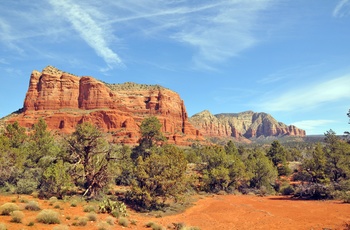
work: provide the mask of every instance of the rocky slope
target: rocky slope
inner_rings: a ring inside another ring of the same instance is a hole
[[[170,90],[157,85],[145,85],[132,83],[116,84],[107,84],[90,77],[79,77],[59,70],[51,66],[47,66],[42,72],[37,71],[33,71],[30,78],[29,88],[25,99],[23,108],[20,113],[7,119],[7,123],[17,121],[23,126],[30,127],[37,122],[40,117],[44,119],[48,125],[49,129],[67,133],[72,132],[78,123],[89,121],[95,124],[104,130],[112,134],[114,141],[126,143],[136,143],[140,136],[139,131],[139,125],[144,118],[151,116],[155,116],[161,121],[163,132],[169,140],[170,143],[181,144],[187,144],[194,140],[203,140],[199,132],[188,121],[188,117],[184,103],[178,94]]]
[[[226,113],[214,115],[206,110],[192,116],[189,120],[204,136],[213,137],[217,137],[254,138],[264,136],[282,136],[286,135],[295,136],[305,136],[305,131],[298,128],[292,125],[288,126],[276,120],[270,115],[266,113],[256,113],[252,111],[248,111],[240,113]]]

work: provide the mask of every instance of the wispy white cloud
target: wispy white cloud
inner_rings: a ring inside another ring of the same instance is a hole
[[[20,53],[24,52],[23,51],[22,49],[13,42],[11,37],[13,32],[12,33],[12,29],[9,23],[4,20],[0,18],[0,41],[6,45],[8,47],[15,50]]]
[[[158,1],[136,0],[126,4],[122,1],[117,1],[111,4],[117,7],[121,16],[109,20],[108,23],[114,23],[127,22],[129,27],[134,22],[140,23],[145,23],[144,30],[145,34],[152,36],[152,33],[156,33],[156,37],[167,37],[179,42],[193,47],[193,60],[196,65],[202,68],[213,70],[212,65],[224,62],[229,59],[236,56],[241,52],[257,44],[259,40],[255,34],[259,24],[260,14],[263,10],[267,9],[272,5],[270,0],[255,0],[247,1],[243,0],[229,1],[218,0],[214,2],[208,1],[202,1],[194,3],[190,3],[186,1]]]
[[[208,17],[203,15],[195,20],[189,20],[187,26],[173,36],[174,39],[191,45],[197,48],[197,52],[194,56],[194,60],[197,64],[206,63],[219,63],[238,55],[242,51],[255,45],[258,41],[253,32],[254,28],[257,22],[257,14],[266,7],[268,1],[234,1],[222,6],[216,11],[212,12],[212,15]]]
[[[276,71],[261,79],[257,80],[257,83],[264,84],[269,84],[278,82],[283,80],[290,79],[303,79],[310,76],[317,75],[322,72],[319,71],[321,70],[324,65],[324,63],[320,62],[322,63],[314,64],[306,64],[293,66],[280,69]]]
[[[82,1],[72,0],[50,0],[27,3],[23,2],[20,7],[14,3],[8,3],[8,9],[0,9],[0,42],[8,47],[28,52],[28,47],[44,48],[37,45],[48,44],[54,46],[59,43],[75,41],[77,35],[84,40],[89,47],[108,64],[106,70],[119,66],[123,66],[131,57],[119,57],[122,48],[119,38],[123,39],[125,48],[136,50],[129,46],[128,39],[136,39],[140,41],[148,39],[158,39],[167,42],[175,42],[182,46],[187,46],[186,53],[192,54],[192,60],[196,67],[208,70],[216,70],[216,65],[236,56],[245,50],[257,44],[260,40],[257,35],[257,31],[261,31],[261,13],[272,6],[273,0],[220,0],[214,1],[152,0],[115,1],[109,0],[101,4],[91,0]],[[51,49],[46,46],[44,51],[48,53]]]
[[[54,0],[49,1],[54,8],[70,22],[75,30],[79,33],[81,37],[90,47],[94,49],[97,54],[104,59],[110,69],[117,65],[124,65],[118,54],[113,51],[109,46],[107,41],[109,35],[106,29],[101,27],[94,19],[92,15],[84,8],[70,0],[62,0],[58,1]]]
[[[266,111],[290,111],[298,109],[306,110],[314,108],[319,106],[325,103],[336,101],[342,99],[350,99],[350,93],[349,89],[350,81],[350,74],[333,79],[322,82],[317,84],[300,87],[295,87],[279,96],[275,96],[271,98],[263,98],[264,102],[258,105]]]
[[[334,9],[332,13],[334,17],[345,17],[350,15],[350,0],[340,0]]]
[[[321,120],[306,120],[298,121],[291,124],[294,125],[299,128],[306,130],[308,134],[316,134],[313,132],[321,129],[325,126],[329,124],[335,123],[337,121],[331,120],[325,120],[319,119]]]

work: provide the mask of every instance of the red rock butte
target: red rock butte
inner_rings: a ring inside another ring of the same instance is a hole
[[[70,133],[74,131],[77,124],[84,122],[90,122],[112,135],[113,141],[117,143],[136,143],[140,137],[140,131],[139,126],[143,119],[152,116],[156,116],[160,121],[162,125],[162,131],[167,138],[169,143],[181,145],[187,145],[197,140],[202,141],[204,139],[199,132],[189,122],[185,106],[183,101],[177,93],[158,85],[148,85],[132,83],[116,84],[108,84],[97,80],[92,77],[79,77],[59,70],[52,66],[48,66],[41,72],[34,70],[31,75],[29,86],[21,113],[9,118],[8,122],[18,121],[20,125],[30,128],[34,124],[38,122],[39,118],[43,118],[46,122],[50,130],[57,130],[63,133]]]
[[[270,115],[266,113],[256,113],[252,111],[248,111],[239,113],[226,113],[214,115],[206,110],[192,116],[189,120],[195,127],[199,129],[203,136],[212,137],[233,137],[237,139],[248,138],[248,139],[261,137],[276,136],[297,136],[302,137],[306,135],[305,131],[292,125],[288,126],[281,122],[279,122]]]

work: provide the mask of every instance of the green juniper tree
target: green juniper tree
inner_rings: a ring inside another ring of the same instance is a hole
[[[116,160],[112,146],[107,141],[101,131],[93,125],[89,123],[84,123],[77,125],[76,130],[66,140],[66,147],[67,145],[66,153],[63,160],[71,165],[70,170],[72,178],[76,184],[82,183],[83,188],[85,189],[84,196],[87,195],[93,197],[99,194],[111,181],[113,177],[110,172],[111,168],[109,167],[112,162]]]

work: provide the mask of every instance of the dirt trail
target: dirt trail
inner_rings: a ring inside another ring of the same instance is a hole
[[[241,195],[237,196],[231,195],[225,196],[215,196],[202,199],[196,202],[196,205],[190,208],[181,214],[161,218],[153,219],[156,223],[161,223],[164,227],[173,222],[182,222],[192,226],[199,226],[202,230],[223,229],[231,230],[238,229],[294,229],[344,229],[344,223],[350,223],[350,204],[344,204],[339,201],[316,201],[294,200],[287,197],[273,196],[266,197],[246,196]]]
[[[345,204],[339,201],[316,201],[294,200],[287,197],[275,196],[262,197],[241,195],[231,195],[221,196],[215,195],[202,198],[184,212],[179,214],[158,218],[136,213],[130,211],[129,220],[136,220],[137,224],[124,228],[116,224],[110,229],[150,229],[143,226],[150,221],[160,224],[165,227],[172,226],[172,223],[185,223],[189,226],[198,226],[202,230],[211,230],[218,229],[222,230],[249,229],[276,229],[280,230],[289,229],[307,230],[326,229],[345,229],[345,223],[350,224],[350,204]],[[84,227],[72,226],[75,217],[87,215],[83,211],[82,205],[75,207],[71,207],[69,203],[59,202],[60,209],[54,209],[61,214],[62,225],[70,225],[69,229],[86,229],[97,230],[97,223],[106,220],[107,214],[98,214],[98,222],[90,222]],[[26,229],[51,230],[55,225],[45,225],[36,222],[35,218],[38,212],[32,212],[24,210],[25,216],[22,224],[11,223],[9,216],[0,216],[0,221],[6,224],[9,229]],[[54,208],[46,201],[35,199],[29,196],[24,196],[25,199],[39,201],[41,208]],[[16,196],[0,196],[0,205],[6,202],[11,202]],[[26,226],[30,221],[34,221],[35,226]],[[68,215],[72,218],[69,220],[65,219]],[[23,205],[17,201],[16,203],[23,207]]]

